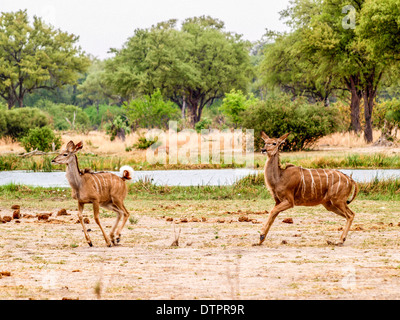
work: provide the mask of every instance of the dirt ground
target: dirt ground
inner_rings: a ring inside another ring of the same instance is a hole
[[[329,246],[326,241],[339,239],[344,220],[326,211],[321,207],[305,208],[297,207],[279,215],[263,245],[253,246],[258,240],[261,223],[267,218],[262,209],[271,207],[272,202],[232,201],[171,201],[164,203],[150,201],[128,201],[127,206],[135,219],[125,225],[120,246],[107,247],[88,207],[85,212],[90,220],[88,226],[94,247],[87,246],[72,201],[50,203],[52,215],[46,220],[38,220],[37,214],[45,213],[43,209],[30,208],[28,203],[21,203],[21,219],[0,224],[0,299],[230,299],[400,299],[400,243],[399,208],[388,202],[358,201],[351,207],[358,213],[344,247]],[[102,212],[102,222],[108,233],[115,219],[110,213]],[[0,216],[13,215],[8,203],[1,203]],[[57,209],[67,208],[67,215],[57,217]],[[178,236],[178,246],[170,246]],[[282,222],[289,217],[294,223]]]

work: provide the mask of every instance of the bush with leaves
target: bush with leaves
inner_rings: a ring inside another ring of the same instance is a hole
[[[255,146],[258,150],[264,145],[260,136],[261,130],[271,137],[279,137],[288,132],[291,133],[283,146],[283,150],[289,150],[293,151],[300,150],[310,147],[320,138],[340,130],[340,122],[337,110],[331,107],[325,107],[322,103],[308,104],[306,98],[300,97],[293,101],[287,96],[279,96],[277,97],[271,97],[266,100],[260,101],[250,106],[241,114],[242,118],[242,124],[244,128],[254,129],[255,135]]]
[[[134,148],[141,150],[145,150],[147,149],[154,144],[158,142],[158,137],[156,137],[153,139],[147,139],[146,137],[142,136],[141,135],[138,139],[138,142],[133,145]]]
[[[230,93],[226,93],[222,105],[220,109],[224,115],[226,115],[230,122],[237,128],[241,121],[240,114],[247,109],[248,106],[255,104],[258,100],[253,94],[247,95],[249,96],[244,95],[242,91],[233,89]]]
[[[21,139],[21,143],[25,150],[29,152],[36,149],[40,151],[47,152],[56,150],[61,147],[61,139],[60,135],[56,135],[50,127],[46,126],[40,128],[30,129],[27,135]],[[52,149],[54,145],[54,150]]]
[[[374,117],[374,127],[375,127],[381,130],[381,136],[376,143],[377,144],[385,145],[385,141],[389,141],[393,142],[396,138],[397,134],[400,124],[400,100],[395,98],[394,99],[382,101],[376,104],[375,108]]]
[[[6,136],[7,130],[7,124],[6,111],[0,108],[0,138],[2,138],[5,134]]]
[[[106,134],[110,135],[110,141],[114,141],[116,137],[120,138],[123,141],[125,141],[125,135],[130,133],[132,131],[131,130],[126,120],[124,120],[121,116],[117,116],[112,122],[108,122],[105,126],[106,132]]]
[[[125,111],[121,106],[102,104],[97,106],[95,105],[88,107],[83,110],[88,116],[92,127],[101,129],[107,122],[112,122],[114,118],[118,116],[125,117]]]
[[[85,131],[89,130],[90,126],[90,121],[88,116],[82,109],[78,107],[73,105],[69,105],[61,103],[60,104],[54,103],[48,100],[41,100],[35,105],[40,109],[46,112],[51,116],[54,126],[55,130],[72,130]]]
[[[195,124],[195,129],[197,133],[199,133],[204,129],[209,129],[211,126],[212,125],[212,121],[206,117],[202,117],[204,118],[200,120],[200,121]]]
[[[19,140],[24,136],[28,134],[29,130],[35,128],[40,128],[50,124],[49,118],[47,114],[40,110],[36,108],[24,107],[26,108],[19,108],[8,110],[3,112],[3,116],[5,116],[7,127],[5,130],[0,130],[0,131],[4,131],[4,135],[11,137],[13,141]],[[3,123],[4,126],[4,120]]]
[[[180,111],[176,104],[170,101],[165,101],[159,89],[158,89],[151,95],[146,95],[142,98],[136,99],[125,105],[126,114],[133,128],[168,128],[168,122],[172,120],[178,120],[180,117]]]

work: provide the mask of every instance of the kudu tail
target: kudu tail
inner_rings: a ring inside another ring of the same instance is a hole
[[[129,166],[125,165],[126,166],[122,166],[120,169],[121,178],[124,180],[131,180],[133,178],[134,172],[133,168]]]
[[[353,194],[351,198],[352,199],[347,200],[347,204],[349,204],[354,200],[358,193],[358,189],[359,191],[357,183],[353,180],[352,179],[352,183],[354,187]]]

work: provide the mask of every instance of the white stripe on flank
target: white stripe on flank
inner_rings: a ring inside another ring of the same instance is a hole
[[[318,175],[320,184],[320,189],[321,195],[322,197],[322,180],[318,170],[316,170],[316,171]]]
[[[303,197],[304,195],[304,194],[306,190],[305,191],[306,187],[304,177],[303,169],[304,168],[300,167],[301,178],[302,182],[302,188],[301,192]]]
[[[99,175],[102,179],[103,180],[105,189],[107,188],[107,183],[103,176],[103,174],[99,174]]]
[[[313,195],[313,189],[315,192],[315,184],[314,179],[312,173],[310,169],[306,169],[309,171],[311,178],[311,188],[310,192],[311,190],[311,195]]]
[[[93,178],[94,176],[99,183],[100,187],[99,190],[100,188],[99,193],[103,192],[102,191],[102,186],[101,182],[97,176],[95,175],[97,174],[93,174]]]
[[[339,178],[339,181],[336,193],[340,192],[339,191],[341,181],[340,177],[340,173],[338,171],[334,171],[338,174]]]
[[[92,176],[94,184],[95,184],[96,191],[99,193],[99,189],[95,178],[93,174],[90,176]]]

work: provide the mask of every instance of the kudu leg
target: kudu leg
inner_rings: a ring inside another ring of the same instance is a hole
[[[329,245],[336,245],[340,246],[343,245],[346,239],[355,215],[353,211],[344,203],[333,203],[330,201],[327,203],[323,204],[326,209],[339,215],[345,218],[346,220],[346,225],[340,238],[338,243],[334,243],[328,240],[329,241],[327,241]]]
[[[93,206],[94,216],[95,221],[98,225],[102,232],[105,240],[108,247],[111,247],[111,243],[110,240],[104,230],[100,222],[99,215],[99,203],[97,202],[93,202]]]
[[[84,234],[87,242],[89,245],[90,246],[92,246],[92,242],[90,238],[86,229],[86,227],[83,220],[83,216],[82,213],[84,208],[84,204],[79,202],[78,203],[78,217],[83,229]]]
[[[268,218],[266,222],[263,226],[261,230],[260,239],[259,245],[261,245],[265,239],[275,219],[278,215],[279,213],[283,211],[291,208],[294,206],[292,202],[285,200],[274,207],[269,214]]]
[[[128,211],[122,202],[121,207],[123,211],[123,217],[122,222],[119,227],[116,233],[116,240],[119,244],[120,241],[121,233],[130,215]]]
[[[113,206],[112,210],[115,212],[116,212],[117,216],[114,224],[111,230],[110,234],[110,238],[113,244],[116,245],[115,239],[115,235],[114,234],[118,224],[121,218],[122,212],[117,208]]]

